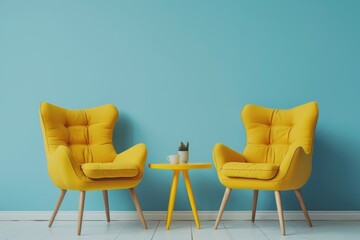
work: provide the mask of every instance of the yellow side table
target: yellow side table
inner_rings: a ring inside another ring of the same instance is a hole
[[[173,170],[173,176],[169,200],[167,217],[166,226],[167,230],[171,229],[170,228],[171,220],[175,201],[178,182],[179,177],[179,173],[182,172],[184,176],[184,179],[189,199],[192,210],[194,217],[195,222],[198,229],[200,228],[200,223],[198,217],[195,200],[194,197],[188,173],[189,170],[194,169],[203,169],[212,167],[212,163],[194,163],[180,164],[158,163],[160,164],[154,163],[156,164],[149,164],[149,168],[158,169],[169,170]]]

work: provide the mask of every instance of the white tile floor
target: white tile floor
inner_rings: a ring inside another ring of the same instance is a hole
[[[0,240],[10,239],[15,240],[70,239],[75,239],[118,240],[122,239],[149,240],[181,240],[199,239],[210,240],[274,240],[278,239],[325,240],[360,240],[360,221],[313,221],[314,228],[307,227],[306,221],[285,221],[287,234],[285,237],[280,234],[279,223],[276,221],[257,221],[253,223],[249,221],[221,221],[218,231],[213,229],[214,221],[201,221],[201,230],[197,229],[193,221],[173,221],[171,225],[171,230],[166,230],[164,221],[147,221],[148,229],[145,231],[139,221],[114,221],[107,223],[104,221],[83,221],[82,236],[76,236],[76,221],[55,221],[52,228],[47,227],[48,221],[0,221]]]

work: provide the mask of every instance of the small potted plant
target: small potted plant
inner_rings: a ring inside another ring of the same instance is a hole
[[[187,142],[186,146],[182,141],[178,147],[178,154],[180,157],[180,158],[179,162],[182,163],[187,163],[189,158],[189,152],[188,154],[189,146],[189,142]]]

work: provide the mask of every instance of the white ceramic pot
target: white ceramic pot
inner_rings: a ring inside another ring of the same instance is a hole
[[[178,151],[178,155],[180,156],[179,163],[181,164],[188,163],[189,158],[189,154],[188,151]]]

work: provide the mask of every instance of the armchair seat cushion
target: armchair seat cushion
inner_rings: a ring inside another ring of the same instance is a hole
[[[133,163],[119,163],[112,162],[108,163],[85,163],[81,165],[81,167],[85,175],[90,178],[94,179],[111,178],[130,177],[134,177],[139,174],[138,173],[139,171],[137,165]]]
[[[277,174],[279,167],[278,165],[267,163],[257,163],[235,162],[229,162],[225,164],[224,163],[221,173],[228,177],[248,178],[255,179],[272,179]]]

